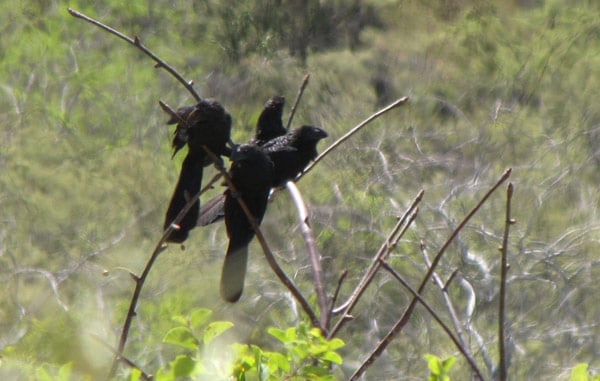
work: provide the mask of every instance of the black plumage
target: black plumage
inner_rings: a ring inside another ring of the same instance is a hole
[[[201,158],[195,157],[190,151],[186,156],[182,164],[179,178],[172,196],[165,216],[164,229],[166,229],[184,207],[191,198],[200,190],[203,172],[203,162]],[[190,230],[194,228],[199,214],[199,201],[197,200],[188,211],[179,223],[179,229],[172,231],[167,238],[167,242],[183,243],[187,238]]]
[[[282,186],[289,180],[295,179],[318,154],[316,147],[319,141],[329,135],[322,128],[306,125],[303,126],[292,130],[285,135],[273,139],[266,143],[261,147],[268,155],[274,165],[274,171],[272,187],[278,187]]]
[[[182,107],[176,111],[177,117],[171,117],[167,123],[172,124],[177,123],[172,144],[174,151],[173,156],[184,146],[188,145],[188,153],[183,162],[179,178],[165,216],[163,228],[166,229],[173,221],[186,204],[188,200],[200,191],[204,166],[210,164],[211,160],[202,146],[204,145],[217,156],[224,155],[229,156],[230,150],[226,145],[230,138],[231,124],[231,117],[218,101],[206,99],[193,106]],[[196,226],[201,204],[197,201],[179,224],[179,230],[173,231],[167,238],[167,242],[181,243],[187,239],[190,230]]]
[[[231,180],[237,192],[237,196],[242,198],[258,225],[261,223],[266,210],[270,190],[272,182],[273,165],[266,154],[256,145],[247,144],[237,147],[231,154],[232,164],[230,170]],[[247,264],[248,246],[255,234],[251,224],[238,201],[229,189],[225,192],[224,207],[226,228],[229,242],[223,267],[220,288],[222,297],[229,302],[236,302],[240,297],[243,290]]]
[[[282,117],[285,104],[285,98],[282,96],[272,96],[265,104],[256,124],[255,137],[249,142],[260,146],[272,139],[287,133],[287,129],[283,126]]]
[[[256,126],[255,134],[249,143],[260,146],[272,139],[286,134],[287,130],[283,125],[282,117],[285,104],[285,97],[277,95],[270,98],[265,104],[257,121]],[[197,222],[197,226],[204,226],[212,224],[218,221],[224,217],[224,203],[225,197],[222,193],[211,199],[202,206],[199,213],[199,217]]]

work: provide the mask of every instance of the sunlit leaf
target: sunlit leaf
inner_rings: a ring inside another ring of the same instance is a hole
[[[197,348],[199,343],[187,327],[175,327],[168,331],[164,337],[163,342],[175,345],[182,347],[193,350]]]

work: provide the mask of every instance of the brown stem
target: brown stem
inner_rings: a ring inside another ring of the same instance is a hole
[[[74,9],[68,8],[68,12],[74,17],[84,20],[118,37],[136,47],[151,58],[157,63],[156,67],[163,68],[178,80],[182,84],[198,102],[202,99],[193,86],[193,81],[188,81],[184,79],[182,75],[164,61],[143,45],[138,37],[136,35],[133,39],[114,29]]]
[[[408,102],[409,97],[405,96],[378,111],[373,114],[356,126],[349,131],[337,140],[320,154],[303,172],[297,179],[301,177],[306,173],[310,171],[320,160],[357,132],[374,120],[391,110]]]
[[[304,91],[308,84],[310,76],[310,74],[306,74],[304,77],[298,92],[294,103],[291,109],[287,124],[287,129],[289,130],[298,105],[301,98],[304,92]]]
[[[393,245],[397,235],[401,237],[411,223],[406,221],[412,221],[415,215],[413,212],[423,197],[424,191],[421,190],[404,214],[398,221],[389,234],[373,258],[369,267],[356,287],[347,302],[343,306],[343,312],[340,318],[332,329],[328,335],[328,339],[333,338],[342,326],[348,319],[352,310],[368,286],[380,267],[380,260],[385,258],[389,252],[390,247]],[[398,234],[403,226],[405,227],[400,234]]]
[[[510,175],[512,169],[508,168],[503,174],[493,187],[488,191],[480,201],[469,213],[452,233],[437,254],[422,281],[417,291],[420,295],[422,293],[444,253],[454,239],[472,217],[481,207],[491,195]],[[353,380],[358,379],[381,354],[407,323],[417,303],[417,299],[414,297],[402,316],[353,375],[350,379]]]
[[[443,322],[439,316],[419,294],[384,260],[381,260],[381,265],[409,291],[418,302],[422,304],[429,313],[439,324],[468,362],[474,372],[480,380],[483,380],[481,373],[474,360],[471,356],[469,352],[454,334],[447,325]]]
[[[505,381],[507,378],[507,365],[505,349],[505,312],[506,290],[506,283],[508,267],[507,259],[508,249],[508,242],[510,226],[516,222],[511,217],[511,203],[513,192],[513,184],[509,182],[507,190],[506,213],[505,226],[501,249],[501,272],[499,298],[499,321],[498,325],[499,335],[499,381]]]

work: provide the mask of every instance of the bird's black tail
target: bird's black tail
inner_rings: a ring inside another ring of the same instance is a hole
[[[237,245],[237,244],[230,242],[226,255],[222,271],[220,290],[223,298],[227,301],[233,303],[238,301],[242,295],[247,265],[248,251],[248,244]]]
[[[204,157],[199,157],[188,154],[182,164],[180,175],[165,216],[164,230],[170,225],[191,198],[199,192],[201,186],[203,171],[203,163]],[[196,226],[199,213],[200,204],[198,199],[179,223],[180,229],[172,232],[167,238],[167,242],[181,243],[187,239],[190,230]]]

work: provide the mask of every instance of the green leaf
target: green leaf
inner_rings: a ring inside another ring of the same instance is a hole
[[[185,377],[193,375],[196,368],[196,361],[188,356],[184,355],[179,355],[171,364],[173,371],[174,377]]]
[[[445,373],[449,372],[450,369],[454,363],[455,363],[456,359],[455,357],[448,357],[448,358],[442,361],[441,364],[442,372]]]
[[[328,341],[328,347],[330,350],[334,350],[342,347],[345,345],[344,341],[338,338],[331,339],[333,340]]]
[[[289,372],[290,370],[290,364],[286,356],[280,353],[276,352],[270,352],[267,356],[268,359],[267,364],[271,372],[274,373],[278,371]]]
[[[212,315],[212,311],[208,309],[200,308],[193,311],[190,316],[190,324],[192,329],[198,329],[205,324]]]
[[[335,352],[331,351],[330,351],[323,353],[320,357],[324,360],[326,360],[336,364],[342,364],[342,359],[340,355]]]
[[[580,363],[575,366],[572,371],[570,376],[569,381],[587,381],[589,380],[588,373],[588,364],[584,363]]]
[[[178,316],[173,316],[172,319],[175,322],[183,326],[187,326],[188,324],[188,320],[186,316],[180,315],[176,315]]]
[[[36,369],[36,380],[43,381],[52,381],[52,378],[48,372],[43,368],[45,367],[40,367]]]
[[[72,373],[72,363],[70,362],[61,366],[58,373],[57,378],[56,376],[55,381],[69,381]]]
[[[187,327],[175,327],[168,331],[164,338],[163,337],[163,342],[179,346],[188,349],[193,350],[197,349],[199,343]]]
[[[213,322],[209,324],[205,332],[203,337],[203,341],[205,345],[209,345],[214,339],[232,327],[233,327],[233,323],[226,321],[216,321],[218,322]]]
[[[139,369],[135,368],[133,369],[132,369],[129,377],[129,381],[136,381],[140,380],[141,375],[141,371]]]
[[[285,331],[282,330],[274,327],[270,327],[267,331],[269,334],[279,340],[280,342],[285,343],[289,342]]]
[[[441,374],[440,361],[439,357],[436,356],[431,354],[426,354],[424,357],[428,363],[428,367],[432,375],[438,376]]]

